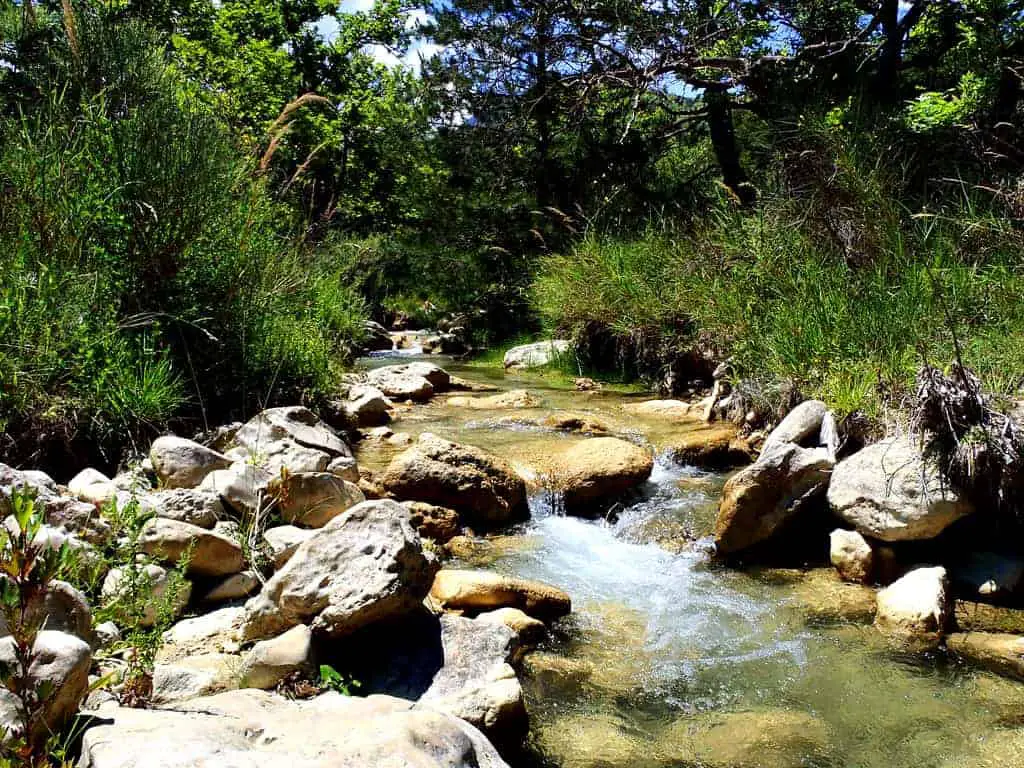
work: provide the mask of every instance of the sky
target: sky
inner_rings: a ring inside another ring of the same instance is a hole
[[[421,70],[422,62],[430,58],[442,48],[422,37],[414,40],[406,54],[400,57],[386,47],[379,45],[367,46],[366,51],[380,62],[389,67],[405,66],[418,75]],[[341,13],[351,13],[371,11],[375,0],[342,0],[339,9]],[[332,40],[338,33],[338,23],[335,18],[325,16],[316,25],[319,32],[328,41]],[[420,9],[409,14],[405,26],[410,29],[428,20],[428,16],[424,10]]]

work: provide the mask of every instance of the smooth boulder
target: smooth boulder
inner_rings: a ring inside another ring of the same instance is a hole
[[[42,708],[42,715],[34,724],[35,733],[31,734],[32,738],[61,729],[77,712],[89,686],[88,677],[92,659],[91,647],[82,639],[59,631],[43,630],[37,636],[32,651],[32,661],[29,667],[27,684],[34,691],[49,690],[50,694]],[[19,713],[20,700],[5,687],[0,687],[0,742],[22,730],[23,723]],[[17,659],[13,637],[0,638],[0,664],[7,668],[16,668]]]
[[[145,495],[141,502],[155,511],[156,516],[190,524],[211,530],[218,521],[227,515],[218,493],[211,490],[188,489],[180,488],[171,490],[157,491]]]
[[[790,411],[766,439],[762,449],[763,454],[789,443],[800,445],[804,447],[819,447],[821,443],[820,437],[823,421],[828,410],[827,406],[824,402],[816,400],[809,400],[799,404]]]
[[[244,655],[239,669],[240,683],[242,687],[270,690],[291,674],[298,672],[311,672],[313,668],[314,653],[312,632],[306,625],[299,625],[275,638],[258,642]]]
[[[415,445],[396,457],[377,479],[380,486],[399,500],[422,501],[457,510],[467,524],[484,528],[495,527],[525,519],[528,515],[525,483],[506,462],[478,448],[459,444],[424,433]]]
[[[384,696],[357,698],[330,692],[306,701],[287,700],[269,693],[250,689],[224,693],[178,705],[177,710],[104,709],[102,722],[89,729],[83,738],[80,768],[191,768],[199,767],[262,768],[280,765],[305,768],[509,768],[480,731],[453,716],[425,708],[414,708],[410,701]]]
[[[226,456],[203,445],[178,436],[169,435],[157,438],[151,446],[149,455],[155,472],[163,488],[193,488],[199,485],[210,472],[230,466],[231,460]]]
[[[503,364],[505,369],[525,369],[541,367],[549,364],[559,356],[568,353],[571,348],[571,342],[567,340],[550,340],[512,347],[504,355]]]
[[[934,567],[920,567],[912,570],[877,594],[876,626],[891,635],[918,643],[934,646],[941,640],[952,612],[952,603],[946,569],[940,566]]]
[[[552,480],[562,497],[565,510],[568,514],[594,516],[603,513],[618,497],[644,483],[653,471],[653,458],[649,451],[619,438],[607,437],[595,437],[578,442],[555,459]]]
[[[332,456],[351,455],[351,451],[342,439],[310,410],[302,406],[288,406],[268,409],[257,415],[239,429],[235,436],[235,444],[245,448],[253,455],[259,455],[261,447],[275,441],[289,439],[302,446],[324,452]]]
[[[319,528],[348,509],[365,500],[358,486],[333,474],[324,472],[305,472],[301,473],[288,473],[270,483],[270,491],[278,503],[276,507],[282,519],[287,523],[310,528]]]
[[[390,411],[392,403],[378,388],[368,385],[357,384],[352,386],[349,391],[347,400],[342,404],[342,410],[353,424],[358,427],[378,426],[386,423],[391,420]]]
[[[716,551],[723,556],[741,552],[772,537],[778,529],[793,518],[824,493],[828,484],[833,462],[827,450],[818,448],[803,448],[794,444],[786,444],[768,453],[763,453],[757,462],[741,470],[730,478],[724,487],[715,528]]]
[[[854,582],[863,583],[870,580],[873,570],[874,553],[871,547],[861,534],[855,531],[836,529],[830,535],[830,561],[844,580]]]
[[[834,513],[864,535],[887,542],[932,539],[955,521],[973,512],[971,503],[951,486],[934,463],[923,458],[919,446],[906,437],[895,437],[868,446],[836,465],[828,491],[828,501]]]
[[[397,503],[387,500],[362,502],[334,519],[298,547],[286,564],[265,584],[261,592],[247,603],[243,634],[248,639],[260,639],[273,636],[299,624],[308,624],[316,631],[332,637],[345,636],[381,620],[395,618],[417,608],[429,591],[437,565],[423,550],[421,540],[409,523],[407,512]]]
[[[479,571],[452,569],[442,569],[435,575],[430,592],[431,599],[444,609],[464,611],[475,613],[503,608],[516,608],[535,618],[545,621],[555,620],[571,612],[571,597],[562,590],[542,582],[516,578],[488,571]]]
[[[140,544],[142,551],[167,563],[176,563],[188,552],[187,574],[208,577],[222,577],[237,573],[245,569],[245,559],[239,542],[214,530],[209,530],[178,521],[160,518],[155,518],[148,521],[143,528],[140,537]]]

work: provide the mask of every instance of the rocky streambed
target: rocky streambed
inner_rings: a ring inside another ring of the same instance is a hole
[[[301,408],[275,409],[195,441],[166,437],[154,443],[149,462],[113,479],[87,472],[62,487],[36,473],[3,469],[0,492],[32,484],[52,509],[44,534],[87,552],[104,538],[103,504],[132,496],[154,513],[141,538],[155,585],[163,584],[177,555],[188,552],[187,592],[156,659],[151,709],[128,709],[117,686],[83,700],[90,719],[80,763],[94,768],[191,765],[422,766],[596,768],[684,766],[735,768],[1014,765],[1024,760],[1023,612],[990,603],[1012,601],[1020,576],[1006,556],[957,550],[946,541],[973,512],[935,488],[910,516],[876,502],[875,514],[862,514],[872,486],[868,469],[840,482],[824,407],[805,404],[768,436],[740,436],[732,425],[702,422],[703,407],[602,389],[589,381],[567,388],[526,372],[506,372],[404,356],[369,360],[343,399],[319,416]],[[94,680],[118,667],[118,626],[95,627],[84,595],[67,586],[46,599],[48,638],[58,660],[37,673],[64,692],[49,714],[54,726],[67,719],[85,695],[87,669]],[[117,594],[124,576],[112,571],[104,580],[102,602]],[[338,678],[325,686],[319,666],[327,664]],[[835,489],[860,488],[851,502]]]

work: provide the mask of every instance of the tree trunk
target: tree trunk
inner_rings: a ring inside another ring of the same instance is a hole
[[[708,93],[706,97],[708,108],[708,123],[711,142],[725,184],[737,197],[744,207],[749,207],[757,200],[757,194],[742,165],[735,134],[730,97],[724,93]]]

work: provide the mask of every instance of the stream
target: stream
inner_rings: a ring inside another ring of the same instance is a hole
[[[449,564],[455,567],[480,567],[555,584],[573,596],[573,614],[556,627],[550,642],[525,658],[521,674],[531,719],[529,755],[516,765],[567,768],[651,768],[669,766],[706,766],[710,768],[943,768],[1020,764],[1024,741],[1014,726],[1024,723],[1024,686],[938,657],[902,655],[889,649],[868,622],[858,618],[858,606],[874,605],[871,589],[839,583],[830,568],[729,570],[710,561],[707,546],[725,476],[676,465],[663,458],[663,448],[687,426],[631,416],[622,406],[650,397],[614,392],[579,393],[531,374],[511,374],[429,357],[454,375],[506,389],[527,389],[542,399],[539,409],[481,411],[447,406],[445,395],[405,411],[390,427],[413,436],[426,431],[494,452],[528,475],[567,440],[587,439],[530,425],[539,416],[558,411],[581,412],[608,425],[611,433],[651,445],[658,456],[653,473],[640,497],[622,509],[612,523],[554,515],[541,493],[531,499],[532,520],[510,533],[483,539]],[[401,447],[367,442],[359,450],[360,465],[383,467]],[[371,366],[403,361],[382,357],[363,362]]]

